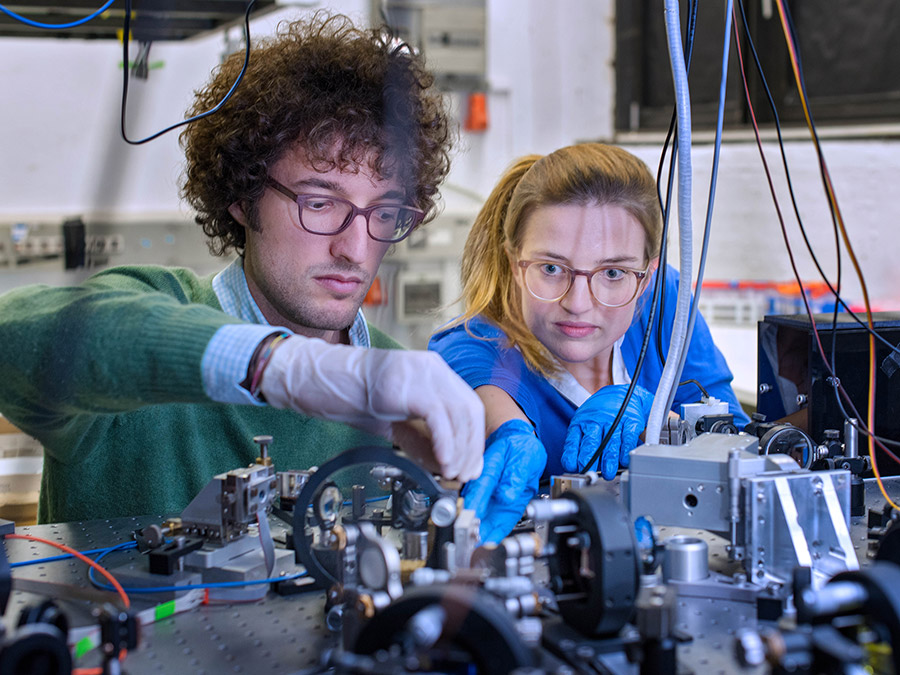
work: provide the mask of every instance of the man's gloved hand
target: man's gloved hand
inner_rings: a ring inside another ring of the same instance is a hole
[[[319,339],[292,336],[279,345],[272,354],[263,374],[260,390],[269,405],[345,423],[393,439],[392,423],[418,418],[423,418],[431,434],[434,456],[443,476],[467,481],[477,477],[482,471],[485,426],[483,405],[477,394],[434,352],[379,349],[330,344]]]
[[[535,434],[533,426],[525,420],[511,419],[504,423],[488,437],[484,454],[484,469],[479,478],[466,484],[462,491],[465,508],[474,510],[481,522],[480,531],[482,543],[498,542],[510,533],[523,514],[528,503],[537,492],[539,481],[547,461],[547,452]]]
[[[577,409],[568,426],[561,462],[567,472],[585,471],[587,463],[598,449],[602,440],[617,415],[628,389],[628,385],[612,385],[601,388]],[[604,479],[613,480],[620,465],[627,468],[629,461],[629,454],[640,442],[640,435],[645,429],[653,401],[653,395],[648,390],[636,385],[624,413],[600,458],[600,470]]]

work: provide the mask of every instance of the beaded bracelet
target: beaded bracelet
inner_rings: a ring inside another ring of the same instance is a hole
[[[251,395],[256,399],[264,400],[259,391],[261,384],[263,373],[269,362],[276,346],[282,341],[291,336],[290,333],[283,332],[273,336],[268,336],[272,338],[260,346],[265,348],[259,356],[255,354],[251,363],[255,362],[255,366],[252,368],[253,372],[248,389]]]

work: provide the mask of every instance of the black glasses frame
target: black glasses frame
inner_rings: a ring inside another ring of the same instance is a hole
[[[309,233],[324,236],[332,236],[337,235],[344,231],[357,216],[361,215],[365,217],[368,236],[374,240],[384,243],[397,243],[406,238],[425,218],[425,212],[418,208],[402,204],[384,203],[374,204],[368,207],[362,208],[357,206],[348,200],[333,195],[311,194],[298,194],[291,190],[272,178],[267,176],[267,186],[288,197],[298,205],[298,224],[305,231]],[[330,232],[323,232],[312,230],[303,223],[302,212],[306,202],[315,199],[326,199],[347,204],[351,209],[349,214],[339,228]],[[375,236],[370,229],[369,219],[371,214],[379,208],[401,208],[411,213],[413,217],[413,222],[401,236],[393,238],[387,238]]]

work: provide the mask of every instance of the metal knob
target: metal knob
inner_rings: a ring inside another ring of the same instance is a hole
[[[253,442],[259,446],[260,450],[260,454],[256,461],[257,464],[267,465],[272,463],[268,455],[268,445],[272,443],[273,439],[272,435],[259,435],[253,437]]]

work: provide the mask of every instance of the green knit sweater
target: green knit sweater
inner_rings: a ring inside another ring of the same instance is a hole
[[[269,451],[277,470],[309,468],[348,448],[387,442],[344,425],[267,407],[220,404],[205,395],[200,364],[206,345],[220,326],[241,321],[224,313],[213,291],[212,276],[200,278],[188,269],[138,266],[109,269],[74,287],[28,286],[0,295],[0,413],[44,445],[45,455],[39,503],[39,522],[55,522],[134,515],[170,515],[180,512],[214,475],[251,464],[259,453],[252,437],[265,433],[275,437]],[[399,344],[371,326],[372,347],[399,348]]]

